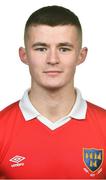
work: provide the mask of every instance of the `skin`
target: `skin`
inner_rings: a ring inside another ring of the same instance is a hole
[[[30,70],[31,78],[31,88],[29,93],[29,97],[33,105],[40,113],[51,121],[56,121],[66,115],[70,112],[75,102],[76,96],[74,85],[74,77],[76,66],[84,62],[87,54],[87,47],[81,48],[80,38],[77,30],[75,26],[70,25],[58,26],[53,27],[45,25],[40,25],[36,26],[30,26],[27,33],[27,37],[25,41],[25,48],[20,47],[19,51],[19,55],[22,62],[28,65]]]

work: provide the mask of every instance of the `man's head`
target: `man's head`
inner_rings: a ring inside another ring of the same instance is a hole
[[[25,45],[27,40],[28,35],[28,31],[31,26],[46,25],[53,27],[62,25],[62,26],[66,25],[70,25],[75,26],[78,32],[79,40],[81,46],[82,42],[82,30],[80,22],[77,16],[71,11],[70,10],[60,6],[49,6],[36,10],[38,11],[33,12],[31,16],[29,18],[26,23],[24,37],[25,41]]]
[[[19,51],[20,59],[26,64],[28,64],[31,75],[32,82],[33,86],[51,89],[55,89],[65,87],[73,86],[74,80],[74,76],[75,70],[77,65],[82,63],[85,60],[87,52],[87,48],[82,48],[82,32],[80,23],[77,16],[74,13],[67,9],[59,6],[49,6],[40,9],[34,12],[29,18],[26,23],[25,30],[25,48],[20,47]]]

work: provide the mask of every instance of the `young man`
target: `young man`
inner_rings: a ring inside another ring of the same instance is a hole
[[[87,54],[87,47],[82,48],[82,32],[80,23],[78,17],[71,11],[62,7],[56,6],[48,6],[40,9],[34,12],[29,18],[25,27],[25,48],[21,47],[19,50],[19,54],[21,61],[29,66],[31,77],[31,88],[25,92],[22,99],[9,106],[2,111],[0,115],[0,172],[1,178],[21,179],[26,179],[30,178],[35,179],[72,179],[76,178],[83,179],[102,179],[106,178],[106,111],[99,107],[88,102],[83,99],[79,90],[74,88],[74,77],[76,66],[84,62]]]

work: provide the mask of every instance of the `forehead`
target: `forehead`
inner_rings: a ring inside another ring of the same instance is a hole
[[[38,25],[36,26],[30,26],[27,31],[27,40],[32,41],[45,41],[43,42],[50,41],[67,41],[78,40],[79,36],[78,31],[76,27],[71,25],[61,25],[52,27],[47,25]]]

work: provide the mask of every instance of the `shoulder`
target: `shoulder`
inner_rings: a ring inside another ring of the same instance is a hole
[[[15,116],[15,115],[19,110],[19,101],[15,102],[8,106],[2,110],[1,109],[0,116],[0,124],[3,119],[9,120],[7,119],[9,119],[13,116]]]
[[[2,138],[3,139],[5,137],[6,133],[8,137],[10,133],[11,135],[11,132],[15,130],[15,128],[16,124],[20,121],[16,121],[20,119],[19,116],[20,118],[20,114],[21,112],[19,106],[19,101],[17,101],[3,109],[0,113],[0,143]]]
[[[2,110],[1,109],[1,113],[7,112],[15,108],[15,106],[16,108],[19,103],[19,101],[17,101],[9,105]]]
[[[106,110],[101,107],[98,106],[89,102],[87,102],[87,111],[86,115],[87,119],[90,119],[95,125],[95,123],[102,126],[104,129],[105,127],[105,132],[106,130]]]
[[[1,154],[5,151],[4,150],[7,146],[8,145],[9,145],[11,141],[14,136],[14,133],[18,133],[16,132],[19,131],[19,125],[18,125],[20,121],[18,121],[20,116],[19,101],[17,101],[3,109],[0,113],[0,154]],[[1,158],[3,156],[0,156],[0,157]],[[18,130],[17,128],[18,126]]]
[[[106,118],[106,110],[105,109],[90,102],[87,102],[87,109],[88,113],[93,114],[96,116],[96,115],[99,116],[104,116],[102,117]]]
[[[102,132],[102,135],[103,133],[106,139],[106,110],[100,107],[89,102],[87,102],[87,112],[86,117],[89,121],[91,125],[92,124],[93,127],[99,129],[97,130]]]

